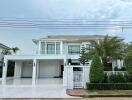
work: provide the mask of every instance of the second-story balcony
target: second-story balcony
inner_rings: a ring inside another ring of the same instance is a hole
[[[41,50],[40,53],[42,55],[62,55],[63,54],[62,51],[58,50]]]

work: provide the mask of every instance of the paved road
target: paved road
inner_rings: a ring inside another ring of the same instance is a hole
[[[102,97],[104,98],[92,98],[78,99],[28,99],[31,100],[132,100],[132,98],[131,98],[127,97],[129,98],[123,97],[114,97],[110,98],[106,97],[108,98]],[[29,100],[27,99],[5,99],[7,100]],[[4,99],[0,99],[0,100],[4,100]]]

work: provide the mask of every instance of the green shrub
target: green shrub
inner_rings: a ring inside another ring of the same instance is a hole
[[[90,68],[90,72],[89,76],[91,84],[92,83],[99,83],[103,81],[104,79],[104,68],[103,64],[102,64],[100,59],[98,55],[96,54],[95,54],[92,59],[91,67]]]
[[[130,80],[132,80],[132,56],[131,55],[127,57],[126,56],[125,61],[126,69],[128,73]]]
[[[125,76],[122,75],[124,74],[113,74],[109,76],[109,82],[111,83],[115,83],[126,82],[126,80]]]
[[[132,83],[86,83],[88,91],[89,90],[132,90]]]
[[[108,83],[108,75],[106,74],[105,73],[103,83]]]

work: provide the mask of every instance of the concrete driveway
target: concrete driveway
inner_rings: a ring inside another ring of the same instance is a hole
[[[7,84],[5,85],[0,85],[0,98],[76,98],[71,96],[70,96],[66,94],[66,92],[65,88],[64,88],[62,83],[62,79],[43,79],[37,80],[37,84],[33,86],[33,85],[29,84],[31,83],[30,81],[32,80],[28,79],[15,79],[13,80],[7,80]]]
[[[57,86],[59,87],[55,86],[49,86],[51,87],[47,86],[17,86],[7,85],[5,86],[0,86],[0,98],[73,98],[75,97],[68,96],[66,93],[65,88],[64,90],[63,86]]]

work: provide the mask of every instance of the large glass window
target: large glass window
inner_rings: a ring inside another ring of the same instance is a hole
[[[60,42],[41,42],[41,54],[60,54]]]
[[[41,45],[41,54],[45,54],[45,42],[42,42]]]
[[[68,54],[80,54],[80,45],[69,45],[68,48]]]
[[[60,54],[60,42],[56,42],[56,54]]]
[[[55,42],[47,42],[47,54],[55,54]]]

